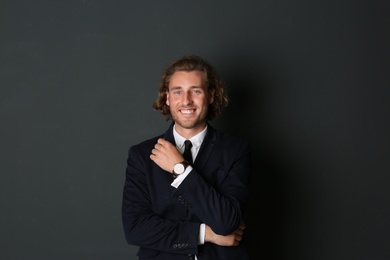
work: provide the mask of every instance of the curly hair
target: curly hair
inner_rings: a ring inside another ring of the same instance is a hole
[[[206,120],[211,120],[219,116],[224,108],[228,105],[228,98],[225,89],[225,84],[216,71],[207,61],[200,57],[195,55],[188,56],[184,56],[171,63],[165,70],[162,76],[159,87],[159,96],[154,102],[152,106],[155,110],[159,110],[166,118],[168,120],[172,119],[170,109],[168,105],[166,105],[167,95],[169,88],[169,83],[172,75],[178,71],[198,71],[203,74],[209,93],[214,90],[214,102],[210,104]]]

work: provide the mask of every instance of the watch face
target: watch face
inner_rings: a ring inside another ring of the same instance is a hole
[[[175,164],[174,168],[174,172],[177,174],[182,174],[184,172],[185,168],[183,164],[182,163],[179,163]]]

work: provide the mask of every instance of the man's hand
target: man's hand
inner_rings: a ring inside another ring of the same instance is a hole
[[[159,138],[154,148],[151,152],[150,159],[156,163],[157,165],[163,169],[168,172],[172,172],[175,164],[184,160],[183,156],[180,153],[174,145],[168,141],[162,138]]]
[[[224,236],[216,234],[208,225],[206,225],[205,232],[205,242],[209,242],[222,246],[237,246],[242,239],[243,234],[246,227],[245,223],[241,222],[239,226],[235,231],[228,235]]]

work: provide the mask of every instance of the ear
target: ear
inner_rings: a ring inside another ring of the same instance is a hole
[[[212,104],[214,101],[214,97],[215,91],[213,88],[209,93],[209,104]]]
[[[167,106],[170,106],[169,99],[169,92],[167,91],[165,92],[166,98],[166,102],[165,102]]]

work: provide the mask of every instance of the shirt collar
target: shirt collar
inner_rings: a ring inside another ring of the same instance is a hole
[[[207,127],[207,123],[206,126],[201,132],[189,139],[192,143],[193,147],[196,149],[201,146],[202,143],[206,135],[208,126]],[[173,131],[173,135],[175,140],[176,146],[180,149],[182,149],[184,146],[184,141],[187,140],[187,139],[182,136],[178,133],[177,132],[174,124]]]

